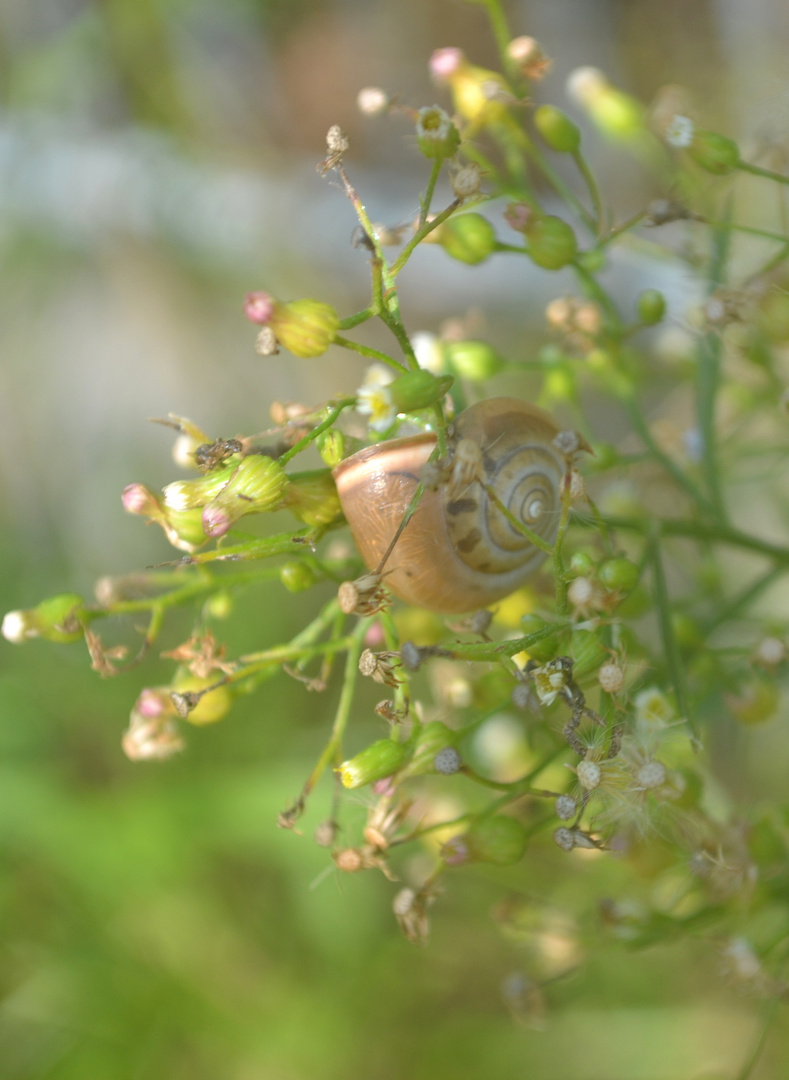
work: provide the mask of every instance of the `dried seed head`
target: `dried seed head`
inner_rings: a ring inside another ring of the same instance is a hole
[[[636,780],[639,786],[647,790],[653,790],[663,786],[665,784],[667,777],[665,766],[660,762],[655,760],[650,760],[643,764],[638,770],[636,776]]]
[[[582,760],[576,768],[576,774],[581,787],[588,791],[593,790],[599,786],[602,778],[601,769],[599,765],[595,762],[590,760]]]
[[[555,808],[556,814],[559,819],[564,821],[569,820],[574,817],[577,811],[577,803],[576,799],[569,795],[565,794],[560,796],[556,799]]]
[[[576,845],[576,836],[574,831],[566,827],[559,827],[554,831],[553,836],[555,843],[563,850],[568,852],[574,849]]]
[[[607,693],[617,693],[624,687],[624,673],[620,667],[612,661],[602,666],[598,673],[598,680],[602,689]]]
[[[333,845],[339,830],[339,826],[337,822],[331,819],[327,819],[316,826],[313,836],[315,843],[319,846],[325,848],[329,848]]]
[[[482,172],[479,166],[474,162],[470,162],[453,172],[450,177],[452,189],[457,199],[462,200],[469,198],[479,193],[481,188]]]
[[[349,148],[349,140],[339,125],[332,125],[327,132],[326,140],[327,148],[330,154],[344,154]]]
[[[357,94],[357,106],[364,115],[371,116],[379,115],[387,111],[390,106],[390,99],[387,93],[382,89],[378,87],[365,87]]]
[[[445,747],[436,753],[434,760],[434,767],[437,772],[444,775],[450,775],[459,771],[462,764],[462,759],[460,754],[455,747]]]
[[[264,357],[268,357],[277,354],[279,350],[279,344],[274,330],[269,326],[263,326],[257,335],[255,342],[255,350],[257,354]]]
[[[382,575],[378,573],[368,573],[352,581],[343,582],[338,589],[338,600],[340,609],[343,614],[356,614],[362,616],[374,615],[389,605],[389,597],[382,585]]]
[[[360,871],[364,866],[364,860],[360,851],[355,848],[347,848],[333,854],[333,859],[339,870],[348,873],[352,873]]]
[[[395,668],[391,661],[396,654],[389,652],[376,653],[369,649],[365,649],[360,656],[358,666],[360,673],[364,676],[373,678],[377,682],[396,688],[399,684],[395,674]]]

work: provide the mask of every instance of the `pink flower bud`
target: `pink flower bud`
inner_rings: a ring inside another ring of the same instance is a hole
[[[125,487],[122,493],[122,504],[124,509],[131,514],[146,516],[156,516],[160,511],[159,501],[153,492],[140,483],[131,483]]]
[[[431,74],[436,80],[440,81],[448,79],[458,71],[465,62],[465,57],[461,49],[454,47],[445,47],[434,51],[430,58],[429,65]]]
[[[262,291],[253,291],[246,295],[244,303],[244,313],[248,320],[254,323],[262,325],[269,321],[274,311],[275,301],[271,295]]]

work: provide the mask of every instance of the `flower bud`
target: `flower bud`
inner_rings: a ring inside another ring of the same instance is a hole
[[[186,510],[204,506],[219,494],[233,475],[237,465],[232,465],[228,467],[216,470],[197,479],[189,481],[177,481],[166,485],[162,492],[162,500],[165,506],[175,510]]]
[[[277,306],[270,322],[281,344],[297,357],[306,358],[318,356],[325,352],[335,337],[339,326],[339,317],[335,309],[326,303],[309,299],[302,299],[283,304]]]
[[[288,482],[286,474],[277,461],[265,455],[253,454],[244,458],[232,472],[229,479],[212,501],[205,505],[202,516],[203,528],[206,535],[214,538],[224,535],[243,515],[271,511],[279,507]]]
[[[276,300],[269,293],[259,292],[248,293],[245,302],[245,312],[248,318],[257,324],[273,330],[279,342],[296,356],[306,358],[321,355],[331,343],[339,327],[339,317],[333,307],[320,301],[304,299],[283,303]]]
[[[427,408],[441,400],[452,385],[453,377],[449,375],[438,377],[423,368],[403,374],[389,384],[389,390],[397,413],[408,413]]]
[[[162,512],[157,496],[144,485],[139,483],[131,483],[124,488],[122,494],[122,504],[125,511],[135,515],[146,516],[154,518]]]
[[[598,568],[598,579],[602,585],[613,591],[622,592],[628,592],[636,585],[639,575],[638,567],[627,558],[621,556],[605,560]]]
[[[633,98],[612,86],[602,72],[595,68],[586,67],[575,70],[570,76],[567,84],[568,94],[581,105],[587,109],[592,119],[603,132],[613,138],[627,140],[637,137],[644,131],[643,112],[642,106]]]
[[[573,677],[577,680],[583,679],[589,673],[597,670],[606,659],[608,654],[594,631],[577,629],[572,631],[570,639],[570,652],[573,658]]]
[[[557,270],[572,262],[577,253],[577,243],[575,235],[570,226],[560,218],[552,215],[541,217],[534,217],[526,226],[525,233],[529,246],[528,253],[533,262],[544,269]]]
[[[550,148],[560,153],[575,153],[580,146],[581,136],[579,128],[563,111],[551,105],[543,105],[538,108],[534,115],[534,121],[538,131]]]
[[[494,252],[496,245],[495,231],[491,223],[479,213],[470,212],[451,217],[440,226],[436,239],[453,259],[471,265],[475,265],[485,260]]]
[[[454,748],[457,740],[457,734],[441,721],[432,721],[423,725],[419,731],[414,742],[411,757],[403,774],[404,778],[436,772],[435,761],[436,755],[441,751],[447,748]]]
[[[318,470],[289,475],[282,505],[303,523],[311,527],[327,525],[337,520],[341,515],[341,509],[335,483],[329,470]]]
[[[294,560],[286,563],[280,568],[280,579],[285,588],[290,592],[295,593],[304,591],[312,586],[316,580],[315,574],[311,567],[302,561]]]
[[[203,528],[203,509],[197,508],[180,511],[166,507],[159,518],[151,516],[151,520],[161,525],[170,544],[179,550],[191,553],[195,551],[206,543],[208,539]]]
[[[324,464],[331,468],[335,468],[348,454],[347,440],[343,433],[333,428],[322,433],[316,441],[317,447]]]
[[[460,134],[448,115],[443,109],[437,106],[420,108],[417,118],[416,130],[417,142],[422,153],[427,157],[433,159],[450,157],[455,154],[460,144]]]
[[[351,759],[342,763],[337,771],[344,787],[352,789],[364,786],[394,774],[403,766],[407,757],[407,751],[405,745],[389,739],[384,739],[375,742]]]
[[[552,65],[552,60],[546,56],[540,45],[532,36],[519,36],[509,42],[506,50],[508,55],[517,65],[522,75],[528,79],[536,81],[544,77]]]
[[[83,637],[84,621],[87,614],[82,597],[71,592],[51,597],[43,601],[33,609],[12,611],[4,616],[2,624],[2,634],[10,643],[21,644],[28,640],[39,637],[57,643],[69,643],[79,640]]]
[[[501,371],[505,362],[489,343],[478,340],[464,340],[450,343],[446,345],[445,350],[448,362],[451,368],[457,375],[470,381],[481,382],[491,377]]]
[[[642,292],[639,296],[637,304],[638,316],[643,324],[649,326],[655,325],[661,322],[665,316],[666,306],[665,298],[661,292],[655,289],[649,289]]]
[[[171,699],[180,717],[195,725],[203,725],[217,722],[226,716],[232,706],[232,693],[227,686],[221,685],[205,693],[206,688],[215,685],[221,677],[216,673],[203,677],[195,676],[185,669],[179,669],[170,686]]]
[[[688,152],[691,158],[704,170],[715,175],[726,175],[736,169],[740,162],[740,156],[737,144],[728,137],[710,131],[697,131]]]

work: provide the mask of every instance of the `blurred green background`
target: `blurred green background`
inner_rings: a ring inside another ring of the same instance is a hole
[[[757,1035],[764,1006],[727,988],[707,950],[684,941],[633,955],[595,934],[596,903],[620,889],[620,866],[541,856],[504,873],[459,875],[437,906],[433,941],[423,950],[404,942],[391,915],[392,886],[376,874],[339,878],[309,834],[328,809],[330,787],[319,790],[301,837],[276,829],[276,814],[293,800],[324,740],[338,688],[313,697],[284,675],[236,706],[228,723],[190,733],[188,752],[165,766],[130,764],[120,751],[120,737],[137,692],[168,670],[157,662],[109,682],[90,672],[82,646],[0,646],[0,1079],[327,1080],[331,1078],[528,1077],[532,1080],[646,1080],[736,1077]],[[90,594],[93,579],[170,557],[161,534],[122,514],[119,492],[132,479],[157,487],[173,478],[169,434],[145,420],[174,410],[219,436],[263,429],[275,398],[317,401],[357,386],[364,366],[340,355],[308,361],[258,359],[239,305],[247,289],[268,288],[284,298],[313,294],[348,313],[367,302],[366,256],[349,245],[355,218],[335,183],[316,174],[328,125],[339,122],[352,139],[348,167],[374,219],[399,224],[413,215],[427,172],[405,125],[361,118],[354,101],[361,86],[380,85],[415,106],[441,99],[428,77],[426,59],[437,46],[460,45],[480,64],[496,65],[481,6],[445,0],[0,0],[0,383],[1,609],[30,606],[48,593],[70,589]],[[556,64],[538,94],[565,106],[564,77],[588,62],[646,101],[670,81],[688,85],[708,125],[757,142],[787,129],[789,13],[783,0],[537,0],[508,5],[513,30],[536,35]],[[504,265],[468,269],[427,248],[403,279],[403,305],[409,330],[436,330],[442,320],[480,306],[502,350],[521,350],[541,336],[543,303],[562,290],[561,277],[514,282]],[[278,583],[255,589],[235,611],[227,632],[230,650],[262,648],[299,630],[315,599],[285,595]],[[572,954],[577,929],[587,943],[578,972],[546,988],[547,1012],[540,1026],[518,996],[518,978],[539,951]],[[610,202],[624,215],[642,206],[648,186],[614,154],[600,146],[596,156]],[[777,1028],[754,1077],[783,1077],[789,1038]],[[534,912],[529,930],[507,933],[498,905],[509,890]],[[375,722],[359,719],[359,746],[375,735]],[[622,289],[634,290],[639,274],[621,266]],[[688,287],[663,269],[668,294]]]

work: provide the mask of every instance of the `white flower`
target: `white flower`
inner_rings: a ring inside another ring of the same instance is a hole
[[[443,346],[439,338],[435,335],[425,331],[419,331],[411,337],[412,346],[420,367],[426,369],[436,376],[444,373],[446,369]]]
[[[665,133],[666,140],[671,146],[683,149],[689,147],[693,141],[694,133],[694,122],[689,118],[682,115],[675,115],[667,126]]]
[[[364,385],[357,390],[357,410],[362,414],[370,417],[369,425],[372,430],[381,433],[387,432],[397,419],[397,411],[389,386],[378,383],[372,383],[368,385]]]

